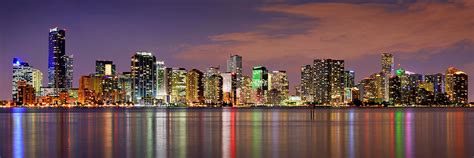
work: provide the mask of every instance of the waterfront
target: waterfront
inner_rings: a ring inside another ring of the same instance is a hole
[[[121,108],[89,109],[74,108],[70,109],[48,109],[7,108],[0,110],[0,157],[317,157],[474,157],[474,109],[468,108],[372,108],[360,109],[356,108],[334,109],[277,108],[275,109],[259,108],[173,109],[156,109],[152,108],[130,109]]]

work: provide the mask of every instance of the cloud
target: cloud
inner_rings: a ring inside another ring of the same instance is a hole
[[[226,55],[230,52],[238,52],[248,58],[261,61],[284,59],[288,55],[297,56],[305,58],[328,57],[350,59],[369,54],[377,54],[384,51],[405,53],[416,52],[420,50],[434,50],[441,49],[460,41],[474,41],[474,6],[463,1],[445,3],[416,3],[405,5],[370,4],[332,3],[311,3],[296,5],[275,5],[259,8],[258,11],[274,14],[288,16],[279,22],[273,21],[261,24],[253,30],[209,36],[210,43],[192,46],[179,53],[177,57],[181,59],[191,59],[196,60],[195,56],[219,56]],[[285,33],[288,27],[305,29],[305,31]],[[297,21],[291,21],[291,17],[305,17]],[[307,24],[311,27],[305,27],[300,24]]]

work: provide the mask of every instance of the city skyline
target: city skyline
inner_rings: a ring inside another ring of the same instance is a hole
[[[271,70],[287,70],[290,83],[290,91],[294,94],[294,87],[299,81],[300,66],[311,63],[313,59],[328,58],[345,60],[346,70],[355,70],[357,82],[373,73],[380,71],[379,64],[380,53],[392,53],[396,59],[394,64],[400,64],[404,69],[421,74],[427,74],[444,73],[448,67],[453,66],[471,75],[474,69],[473,54],[474,46],[469,32],[458,31],[466,35],[455,34],[456,38],[452,37],[442,46],[438,48],[431,46],[440,43],[435,41],[431,44],[409,51],[392,46],[400,43],[386,43],[370,52],[358,53],[354,56],[354,50],[347,53],[334,52],[339,49],[325,49],[318,50],[318,46],[314,46],[315,52],[310,52],[303,56],[295,51],[286,53],[287,58],[281,59],[281,52],[275,53],[268,49],[271,45],[262,44],[262,46],[253,48],[249,46],[237,49],[223,49],[214,46],[203,50],[215,49],[219,54],[212,53],[216,57],[209,61],[208,54],[203,54],[203,58],[193,58],[183,57],[183,52],[192,52],[183,50],[172,50],[171,47],[177,47],[184,42],[184,48],[198,50],[202,49],[200,37],[206,43],[210,43],[206,38],[210,37],[212,45],[217,45],[211,40],[224,41],[229,40],[239,42],[252,38],[260,39],[262,34],[258,33],[243,34],[238,31],[221,30],[202,32],[206,35],[183,36],[179,38],[171,34],[165,36],[153,35],[147,36],[139,30],[136,36],[130,36],[135,40],[123,41],[111,34],[120,34],[126,31],[115,28],[104,30],[108,34],[103,34],[91,28],[92,24],[84,25],[72,24],[75,22],[62,19],[59,23],[54,19],[32,26],[18,26],[26,30],[11,38],[4,38],[14,34],[5,30],[0,31],[1,56],[2,62],[0,67],[2,74],[11,74],[11,59],[15,57],[20,58],[41,71],[44,75],[43,86],[46,86],[48,72],[46,63],[48,54],[47,41],[47,30],[54,27],[50,23],[57,23],[60,28],[67,28],[66,54],[74,56],[74,74],[73,87],[78,87],[79,77],[95,71],[95,60],[111,60],[117,65],[117,72],[128,72],[130,66],[129,61],[134,52],[142,50],[151,51],[159,60],[163,60],[171,67],[183,67],[189,70],[196,68],[203,71],[212,66],[220,66],[221,70],[226,70],[226,60],[230,54],[237,54],[243,56],[243,71],[244,75],[250,75],[252,67],[259,65],[264,66]],[[328,5],[336,8],[340,7],[339,5],[319,3],[311,4],[306,3],[302,4],[289,5],[269,4],[269,6],[281,6],[279,7],[265,7],[253,10],[253,12],[262,12],[273,18],[281,16],[267,12],[283,12],[285,18],[289,18],[287,14],[294,14],[293,10],[302,7],[312,8],[321,5]],[[425,4],[407,3],[406,5],[411,7],[423,5],[437,7],[442,10],[449,10],[448,6],[452,7],[455,4],[447,3],[429,3]],[[0,80],[1,89],[11,89],[11,75],[1,75]],[[144,25],[136,24],[137,28],[143,26],[146,31],[162,32],[159,28],[153,29],[145,27],[150,22],[146,21]],[[101,35],[110,35],[110,38],[102,38],[103,45],[96,42],[87,42],[87,39],[96,40]],[[1,99],[9,100],[11,96],[11,91],[2,91],[0,95]],[[175,38],[176,43],[155,45],[161,40],[171,39]],[[335,40],[334,44],[338,44],[343,48],[347,42]],[[232,37],[215,35],[228,32],[233,32]],[[340,3],[354,7],[361,7],[360,5],[351,3]],[[468,8],[473,6],[467,2],[456,2],[464,5]],[[83,17],[86,21],[93,18],[82,14],[77,17]],[[284,24],[274,24],[273,27],[290,27]],[[456,12],[452,14],[466,15],[469,10],[463,12]],[[347,45],[356,50],[362,46]],[[470,93],[469,101],[473,101],[473,93]],[[199,38],[187,41],[186,37]],[[6,28],[11,28],[12,24],[5,24]],[[21,41],[29,45],[17,45]],[[145,35],[146,39],[141,40],[140,35]],[[99,35],[89,36],[91,32]],[[473,92],[472,84],[468,89]],[[267,59],[257,55],[266,55]],[[316,39],[314,43],[323,42]],[[16,4],[7,4],[6,6],[11,6]],[[142,46],[141,42],[147,43]],[[217,26],[211,28],[222,28]],[[125,27],[133,31],[130,27]],[[304,28],[300,30],[309,30]],[[14,23],[19,21],[13,20]]]

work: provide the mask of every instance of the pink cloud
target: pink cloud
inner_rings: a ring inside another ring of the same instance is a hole
[[[308,17],[307,21],[299,22],[304,23],[311,21],[318,21],[318,25],[314,25],[302,33],[287,34],[286,36],[277,36],[265,29],[279,29],[278,24],[288,24],[284,22],[263,24],[253,30],[210,36],[211,43],[203,45],[192,46],[180,53],[178,57],[184,59],[193,59],[197,56],[219,56],[228,52],[239,52],[247,58],[261,61],[281,59],[289,55],[311,58],[320,57],[326,57],[350,59],[369,54],[377,54],[383,51],[396,52],[415,52],[421,50],[436,50],[453,44],[462,40],[474,41],[474,6],[459,2],[454,3],[417,3],[406,6],[369,4],[325,3],[313,3],[298,5],[281,5],[262,7],[259,11],[271,13],[276,13]]]

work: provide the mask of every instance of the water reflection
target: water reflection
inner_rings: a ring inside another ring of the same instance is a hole
[[[192,109],[151,109],[61,110],[44,109],[40,110],[12,109],[0,112],[0,157],[173,157],[222,157],[226,158],[245,157],[389,157],[468,157],[474,155],[474,149],[469,147],[474,146],[474,110],[468,109],[317,109],[312,112],[308,109],[208,109],[204,110]]]

